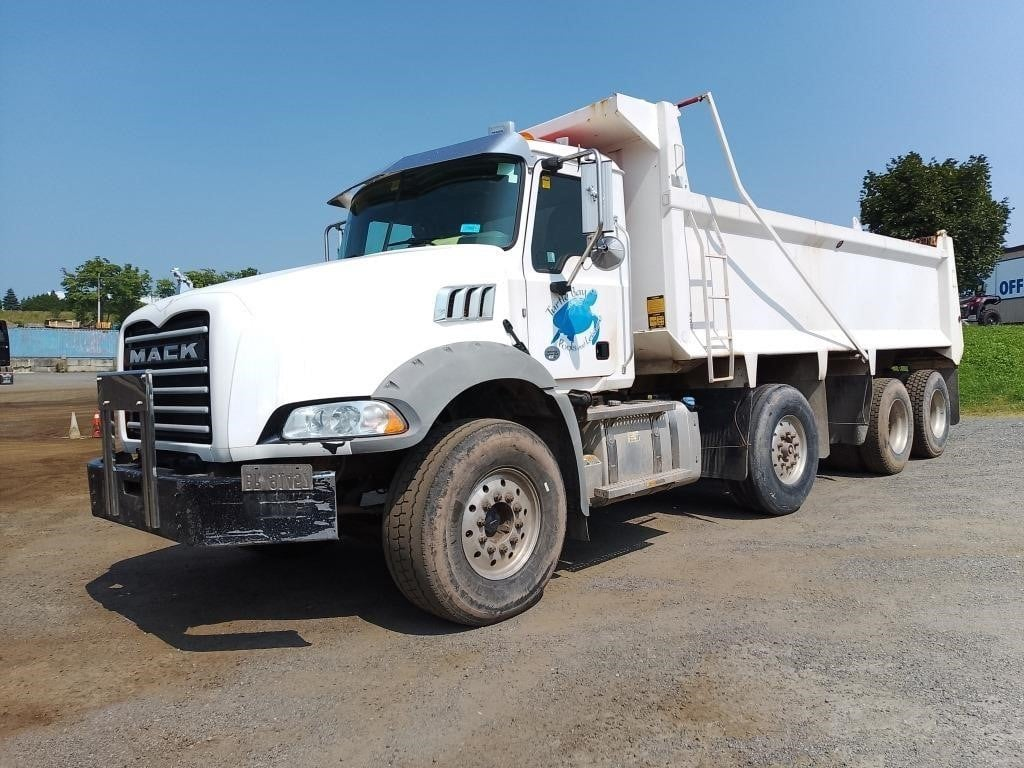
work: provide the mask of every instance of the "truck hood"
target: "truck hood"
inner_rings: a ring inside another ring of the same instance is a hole
[[[131,314],[124,326],[146,319],[158,327],[180,312],[200,310],[209,312],[212,441],[210,460],[241,460],[245,447],[254,446],[273,411],[286,404],[369,396],[401,364],[430,348],[460,341],[493,341],[509,343],[500,321],[513,317],[509,303],[521,304],[522,298],[509,296],[510,280],[521,267],[519,261],[495,246],[465,245],[414,248],[277,272],[199,289],[156,302]],[[470,285],[495,285],[493,319],[468,322],[434,322],[435,299],[443,287]]]

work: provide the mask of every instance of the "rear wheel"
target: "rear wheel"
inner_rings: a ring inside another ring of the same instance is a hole
[[[876,378],[873,382],[872,398],[869,416],[867,437],[860,449],[861,459],[868,470],[877,474],[892,475],[902,471],[910,455],[914,439],[913,410],[909,395],[902,382],[894,378]]]
[[[814,415],[807,401],[799,391],[787,385],[769,384],[758,388],[752,398],[747,479],[730,483],[730,490],[739,506],[771,515],[785,515],[796,511],[807,497],[815,479],[818,461],[818,439]]]
[[[948,389],[944,379],[938,371],[930,370],[921,370],[911,373],[906,384],[914,415],[914,431],[912,455],[921,458],[934,458],[942,455],[948,437],[950,425],[950,401]]]
[[[482,625],[504,620],[532,606],[540,597],[554,569],[564,541],[566,521],[566,497],[560,470],[549,449],[534,432],[520,425],[498,419],[484,419],[443,427],[427,438],[419,448],[406,457],[393,482],[384,519],[384,539],[387,564],[397,586],[410,601],[426,611],[455,622],[470,625]]]

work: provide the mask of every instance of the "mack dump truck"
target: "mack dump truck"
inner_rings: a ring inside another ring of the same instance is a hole
[[[503,620],[535,604],[553,573],[566,537],[585,540],[594,508],[713,477],[739,505],[770,516],[792,514],[808,496],[821,460],[832,455],[872,473],[898,473],[911,455],[938,457],[959,414],[957,365],[963,353],[953,243],[942,231],[927,245],[759,209],[743,188],[712,96],[658,104],[619,94],[519,132],[510,124],[495,126],[483,137],[403,158],[329,200],[346,211],[337,252],[324,262],[192,291],[144,307],[127,318],[121,330],[118,371],[97,377],[104,453],[87,467],[93,515],[192,545],[274,545],[340,538],[354,521],[376,520],[390,574],[410,602],[445,619],[473,626]],[[740,201],[710,198],[690,188],[680,123],[681,107],[710,110]]]

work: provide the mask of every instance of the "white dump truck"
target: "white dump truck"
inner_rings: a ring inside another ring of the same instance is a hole
[[[377,519],[393,580],[414,605],[455,622],[476,626],[505,619],[535,604],[552,574],[567,536],[587,540],[591,511],[611,503],[716,477],[736,503],[769,516],[793,513],[809,495],[820,461],[831,454],[872,473],[899,473],[910,455],[938,457],[958,416],[957,372],[962,343],[952,241],[942,232],[928,245],[758,209],[742,187],[710,93],[676,104],[616,95],[520,132],[499,124],[484,137],[406,157],[329,200],[348,216],[325,233],[326,262],[187,292],[141,308],[122,324],[118,371],[98,377],[105,455],[87,465],[93,514],[190,545],[270,545],[340,538],[356,520]],[[741,201],[712,198],[691,190],[679,121],[681,107],[702,102],[711,113]],[[326,246],[343,229],[336,258]]]

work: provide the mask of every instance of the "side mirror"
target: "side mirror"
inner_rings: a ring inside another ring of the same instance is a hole
[[[624,260],[626,253],[625,247],[621,240],[612,236],[600,237],[591,252],[591,261],[596,268],[603,271],[610,271],[616,269]]]
[[[583,234],[591,235],[597,232],[600,225],[602,233],[613,231],[612,178],[612,163],[607,161],[582,164],[581,169],[581,182]]]

